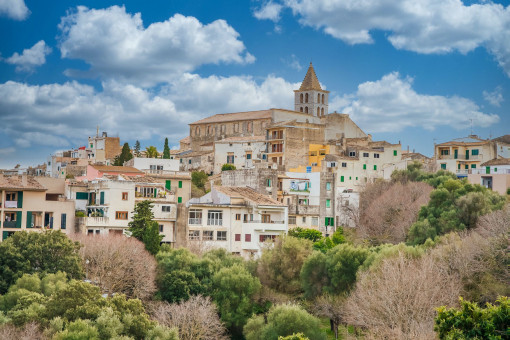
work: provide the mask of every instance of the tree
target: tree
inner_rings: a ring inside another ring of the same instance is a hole
[[[331,329],[335,335],[335,339],[338,339],[338,328],[343,320],[343,315],[344,311],[343,306],[345,299],[343,296],[326,294],[317,298],[313,303],[311,307],[312,313],[320,317],[326,317],[330,319],[330,323]]]
[[[80,255],[82,259],[83,266],[86,270],[87,278],[101,288],[102,292],[112,295],[114,293],[121,293],[130,298],[139,298],[143,300],[149,300],[156,290],[155,282],[156,276],[156,260],[148,252],[145,248],[144,244],[137,239],[111,235],[91,238],[85,235],[76,235],[72,238],[81,243]]]
[[[320,231],[313,229],[297,227],[296,228],[290,229],[288,233],[289,236],[291,236],[299,238],[307,239],[313,242],[315,242],[321,239],[322,238],[322,234]]]
[[[170,149],[168,143],[168,138],[165,138],[164,148],[163,153],[163,159],[170,159]]]
[[[195,295],[188,300],[177,304],[160,303],[152,307],[152,317],[161,324],[170,328],[177,328],[179,333],[179,340],[225,340],[229,339],[225,326],[221,322],[218,316],[217,309],[215,305],[209,297],[204,297],[200,295]]]
[[[114,158],[114,165],[117,166],[123,166],[125,162],[133,158],[133,156],[130,149],[129,145],[126,141],[123,146],[122,149],[121,154]]]
[[[439,339],[502,339],[510,337],[510,324],[509,320],[510,314],[510,300],[506,297],[499,297],[496,301],[495,305],[487,303],[485,308],[481,308],[475,303],[464,300],[460,297],[460,309],[453,308],[449,309],[445,306],[438,308],[434,329],[438,334]]]
[[[255,305],[253,299],[260,289],[261,285],[259,279],[253,276],[241,265],[235,264],[234,266],[221,268],[212,278],[212,296],[217,305],[222,320],[233,334],[241,333],[242,328],[248,319],[252,315]]]
[[[204,189],[208,178],[207,174],[203,171],[195,171],[191,173],[192,182],[197,188]]]
[[[221,168],[221,172],[222,171],[237,170],[236,169],[235,165],[231,164],[223,164]]]
[[[267,324],[262,316],[255,316],[249,320],[244,329],[243,333],[247,340],[277,340],[281,336],[288,336],[297,333],[301,333],[310,340],[319,340],[326,339],[326,335],[320,331],[320,320],[308,313],[300,307],[296,305],[280,305],[271,308],[267,316]]]
[[[324,289],[329,283],[329,281],[326,264],[326,255],[319,251],[314,251],[304,262],[300,273],[301,283],[304,293],[304,298],[312,298],[323,294]]]
[[[141,153],[140,152],[141,146],[139,140],[136,140],[134,149],[135,157],[140,157]]]
[[[0,243],[0,294],[4,294],[13,283],[24,274],[39,273],[55,273],[59,271],[66,272],[70,278],[82,278],[84,274],[79,254],[80,244],[69,239],[65,234],[60,231],[50,231],[39,232],[27,232],[23,231],[17,232],[12,236]]]
[[[152,146],[148,146],[150,147],[146,147],[146,157],[149,158],[157,158],[158,154],[156,147]]]
[[[171,303],[189,300],[188,299],[192,296],[204,293],[205,289],[193,273],[181,269],[177,269],[165,274],[157,281],[160,288],[160,294],[162,299]]]
[[[159,245],[164,235],[159,235],[158,225],[154,220],[153,222],[154,215],[152,211],[152,201],[145,200],[136,204],[133,213],[133,220],[128,223],[129,229],[132,236],[144,243],[147,250],[154,255],[159,251]]]

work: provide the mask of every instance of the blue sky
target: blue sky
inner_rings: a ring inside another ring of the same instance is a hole
[[[166,136],[174,146],[189,133],[187,124],[213,114],[272,108],[293,109],[293,89],[297,89],[311,60],[322,85],[330,92],[330,111],[349,113],[354,121],[377,140],[384,139],[428,155],[433,154],[433,144],[470,134],[472,120],[473,132],[484,138],[510,134],[510,9],[507,2],[410,0],[340,0],[204,1],[64,1],[0,0],[0,168],[7,168],[19,163],[25,166],[42,163],[54,151],[85,145],[88,136],[95,134],[97,127],[132,144],[138,139],[143,147],[154,145],[161,150]]]

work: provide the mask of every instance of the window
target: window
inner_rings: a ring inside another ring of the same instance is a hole
[[[327,182],[326,185],[326,190],[330,191],[331,189],[331,182]]]
[[[440,151],[441,155],[449,155],[449,149],[444,149]]]
[[[465,168],[466,170],[469,169],[469,168],[468,164],[465,164]]]
[[[477,149],[472,149],[471,151],[471,155],[475,156],[473,155],[479,155],[479,150]]]
[[[241,219],[241,214],[236,214],[235,219],[236,221],[240,221]]]
[[[471,164],[471,168],[473,169],[476,168],[476,164]]]
[[[202,210],[192,209],[189,212],[189,224],[192,225],[198,225],[202,224]]]
[[[88,193],[86,192],[76,192],[76,199],[79,200],[88,200]]]
[[[182,203],[182,197],[178,197],[178,202],[176,203]]]
[[[195,129],[195,136],[200,136],[200,128],[197,126]]]
[[[122,200],[128,200],[128,192],[123,192],[122,195]]]
[[[200,231],[196,230],[190,230],[189,233],[189,240],[199,240],[200,236]]]
[[[164,230],[164,226],[163,225],[159,225],[159,231],[161,234]]]
[[[322,95],[318,94],[317,99],[317,103],[320,103],[320,96]]]
[[[161,209],[162,207],[162,212],[170,212],[171,210],[171,206],[162,206]]]
[[[397,150],[393,150],[393,155],[396,156],[397,156]]]
[[[230,153],[230,151],[227,155],[227,164],[233,164],[234,162],[234,153]]]
[[[363,153],[363,157],[369,157],[369,153]]]
[[[374,158],[380,158],[380,154],[376,153],[374,153]]]
[[[319,155],[325,155],[326,154],[326,150],[322,149],[320,150],[319,151]]]
[[[347,163],[346,162],[342,162],[342,167],[345,167],[343,168],[347,167]]]
[[[262,223],[271,223],[271,218],[269,214],[261,214]]]
[[[303,103],[303,95],[301,92],[300,97],[300,103]]]
[[[303,107],[300,107],[300,112],[303,112]]]
[[[288,224],[293,225],[297,224],[296,223],[296,216],[288,216]]]
[[[308,103],[308,97],[309,97],[307,92],[305,95],[305,103]]]
[[[446,170],[446,163],[442,163],[441,165],[441,169]]]
[[[313,226],[318,226],[318,217],[312,217],[311,224]]]
[[[227,232],[225,231],[217,231],[217,241],[226,241],[227,239]]]
[[[128,212],[126,211],[116,211],[116,219],[119,220],[127,220],[128,218]]]
[[[269,179],[266,179],[266,187],[271,187],[271,179],[267,178]]]
[[[308,113],[308,107],[305,107],[305,113]]]
[[[377,165],[374,165],[374,168],[372,169],[377,170]]]
[[[65,213],[63,214],[61,214],[61,229],[64,230],[66,229],[66,217],[67,217]]]
[[[350,151],[349,153],[349,157],[355,157],[356,156],[356,152],[354,151]]]
[[[366,164],[363,164],[363,170],[366,170]]]
[[[251,234],[245,234],[245,242],[251,242]]]
[[[235,241],[241,241],[241,234],[235,234]]]
[[[322,104],[324,104],[324,97],[325,97],[323,93],[322,96],[322,102],[321,100]]]
[[[302,223],[306,223],[306,216],[303,216],[302,219]]]
[[[274,241],[276,237],[276,235],[259,235],[259,242],[266,242],[264,241],[269,240]]]
[[[179,181],[178,184],[178,188],[182,188],[182,181]]]
[[[334,217],[326,217],[325,220],[325,226],[334,226]]]
[[[209,210],[208,213],[208,220],[207,224],[210,225],[222,225],[222,211]]]
[[[252,159],[252,154],[250,153],[246,153],[246,159],[249,159],[247,160]]]
[[[331,204],[331,200],[330,199],[326,199],[326,208],[330,208]]]
[[[234,132],[238,132],[239,130],[239,125],[240,124],[236,123],[234,125]]]
[[[191,164],[191,159],[189,159],[188,162],[188,164]]]
[[[214,232],[212,231],[203,231],[202,239],[205,240],[213,240],[213,236]]]

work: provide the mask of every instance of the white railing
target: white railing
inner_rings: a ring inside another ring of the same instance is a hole
[[[5,208],[17,208],[17,201],[5,201]]]
[[[510,169],[498,169],[496,172],[491,169],[490,170],[489,174],[510,174]],[[472,174],[483,174],[481,175],[487,174],[487,173],[486,169],[472,169]]]
[[[222,225],[222,219],[208,219],[207,221],[207,225]]]
[[[191,225],[201,225],[202,223],[202,219],[200,218],[189,218],[188,224]]]

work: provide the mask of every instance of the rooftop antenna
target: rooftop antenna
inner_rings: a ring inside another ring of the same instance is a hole
[[[99,135],[99,125],[97,125],[96,136],[97,138]]]
[[[471,130],[471,135],[473,135],[473,119],[471,118],[472,119],[468,119],[470,120]]]

